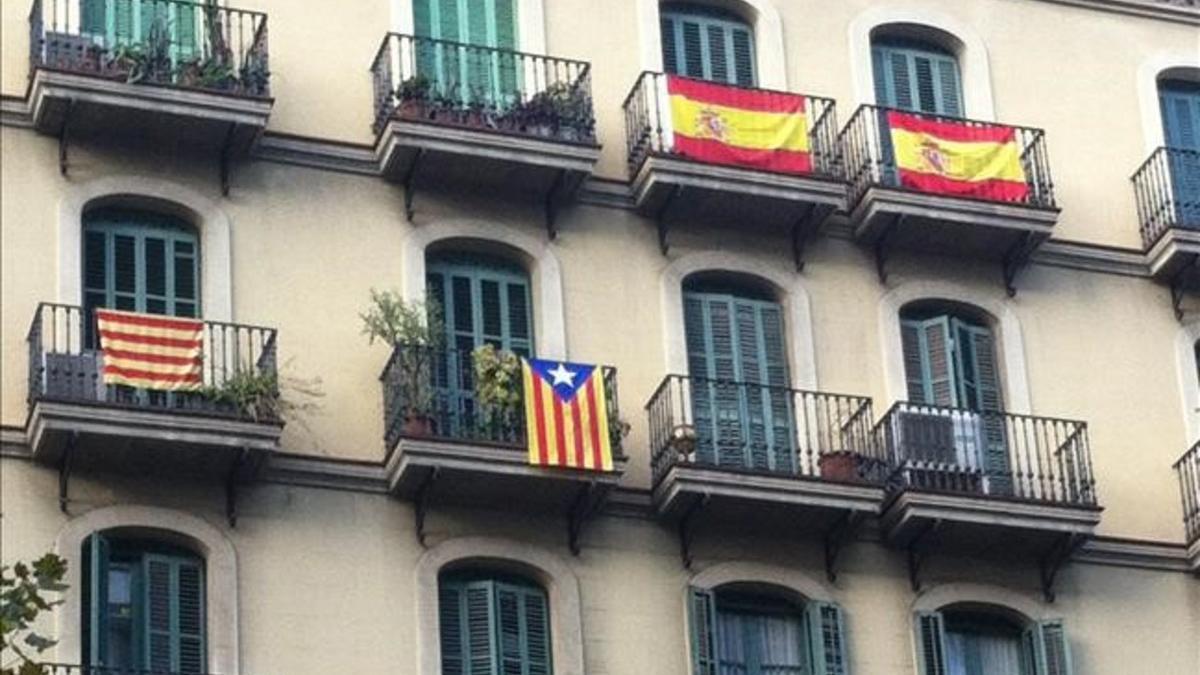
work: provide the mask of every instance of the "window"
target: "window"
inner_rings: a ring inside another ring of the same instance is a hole
[[[98,308],[110,308],[156,314],[196,317],[200,312],[199,283],[199,248],[196,233],[181,220],[158,213],[116,208],[100,208],[88,212],[84,218],[83,295],[87,343],[92,344],[93,311]]]
[[[956,56],[937,46],[926,42],[888,38],[872,41],[872,64],[877,104],[915,112],[923,112],[960,118],[963,114],[961,81]]]
[[[83,594],[84,652],[88,665],[189,674],[206,673],[205,629],[206,625],[204,566],[202,560],[181,548],[160,542],[121,538],[98,533],[89,537],[84,544]]]
[[[766,294],[751,286],[702,279],[685,280],[683,299],[689,374],[691,378],[692,410],[697,439],[697,461],[726,467],[787,472],[795,472],[794,423],[790,397],[782,308]]]
[[[541,587],[522,578],[473,573],[443,575],[439,579],[439,623],[442,675],[552,675],[549,627],[549,609],[547,595]]]
[[[1162,80],[1159,84],[1159,96],[1166,146],[1178,151],[1168,155],[1168,159],[1178,213],[1178,223],[1200,223],[1200,83],[1181,80]]]
[[[798,602],[758,588],[733,586],[713,590],[693,588],[690,592],[690,613],[693,675],[844,675],[848,672],[842,614],[838,606],[830,603]]]
[[[919,614],[917,618],[919,675],[1071,675],[1071,662],[1068,645],[1062,622],[1057,620],[1024,625],[999,611],[953,608],[938,612]]]
[[[711,81],[751,87],[756,85],[754,41],[752,28],[735,15],[710,6],[674,3],[662,6],[660,21],[664,68],[667,72]]]
[[[417,37],[443,41],[439,43],[423,41],[416,45],[418,71],[430,78],[443,93],[456,97],[463,103],[479,100],[493,104],[514,100],[519,87],[518,82],[521,75],[515,55],[511,53],[518,49],[516,0],[413,0],[415,33]],[[472,49],[464,45],[491,49]],[[506,50],[510,53],[499,53],[494,49]]]
[[[197,38],[199,14],[194,6],[188,4],[150,0],[81,0],[80,23],[82,33],[103,38],[104,44],[110,46],[143,44],[149,41],[156,30],[164,31],[170,40],[171,59],[177,61],[193,57],[200,52]]]
[[[428,297],[438,303],[444,314],[447,332],[447,343],[452,349],[468,352],[476,347],[487,344],[529,357],[534,353],[530,285],[526,273],[519,267],[504,260],[487,256],[464,254],[433,255],[427,262]]]

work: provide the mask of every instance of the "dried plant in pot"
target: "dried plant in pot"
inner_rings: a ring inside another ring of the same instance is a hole
[[[434,302],[407,302],[396,292],[371,289],[371,304],[367,311],[359,314],[363,324],[362,331],[372,345],[377,339],[394,347],[388,370],[389,378],[385,385],[392,389],[392,396],[398,400],[401,407],[403,430],[405,436],[431,436],[436,429],[433,369],[436,359],[444,356],[445,330],[440,306]]]

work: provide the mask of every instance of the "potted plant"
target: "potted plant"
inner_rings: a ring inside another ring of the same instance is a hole
[[[240,416],[259,422],[280,420],[283,409],[276,372],[251,368],[244,368],[227,377],[218,385],[208,387],[201,391],[202,396],[219,405],[233,410]]]
[[[364,326],[362,330],[372,345],[378,339],[393,347],[393,352],[387,371],[385,386],[389,388],[388,398],[399,404],[405,436],[430,436],[435,429],[434,418],[435,393],[433,387],[433,364],[445,343],[445,331],[440,308],[436,303],[407,302],[396,292],[371,289],[371,304],[367,311],[359,314]]]
[[[514,431],[520,428],[520,416],[523,411],[523,394],[521,361],[517,355],[505,350],[499,350],[490,344],[475,349],[472,353],[472,362],[476,400],[481,410],[480,422],[488,438],[495,440],[515,440]]]
[[[696,430],[693,425],[684,423],[672,427],[667,446],[675,453],[678,462],[691,463],[696,459],[694,455],[697,438]]]
[[[565,140],[578,141],[590,136],[592,127],[591,103],[584,89],[562,82],[557,82],[536,93],[527,101],[518,107],[518,115],[522,119],[524,131],[546,137],[559,137]]]
[[[846,450],[835,450],[821,454],[818,460],[818,467],[821,478],[833,481],[855,483],[863,481],[863,456],[857,452]]]
[[[396,90],[396,95],[399,102],[398,113],[401,118],[408,119],[422,119],[426,118],[432,83],[427,77],[418,74],[403,80]]]

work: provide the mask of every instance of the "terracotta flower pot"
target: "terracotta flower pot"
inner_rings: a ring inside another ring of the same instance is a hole
[[[433,421],[432,417],[422,414],[411,413],[405,416],[403,427],[403,435],[411,437],[427,437],[433,435]]]
[[[821,478],[832,481],[857,483],[863,481],[861,471],[862,457],[857,453],[850,451],[833,451],[821,455],[818,460],[818,465]]]

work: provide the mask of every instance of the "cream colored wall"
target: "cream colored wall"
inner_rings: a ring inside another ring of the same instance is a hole
[[[579,581],[585,673],[615,675],[686,675],[688,654],[683,593],[692,576],[719,565],[780,571],[778,576],[799,576],[845,608],[851,671],[862,675],[913,673],[910,615],[926,596],[997,600],[1036,612],[1036,618],[1061,617],[1066,621],[1077,674],[1112,675],[1152,672],[1164,675],[1190,675],[1200,667],[1195,636],[1200,629],[1200,586],[1185,575],[1076,564],[1062,572],[1056,604],[1045,604],[1036,589],[1036,567],[933,556],[929,562],[921,594],[910,591],[902,555],[863,541],[845,551],[837,584],[825,581],[818,542],[793,539],[785,533],[736,534],[705,527],[696,536],[696,565],[690,573],[680,565],[674,532],[642,519],[601,517],[585,529],[582,556],[570,557],[562,540],[563,522],[557,516],[541,519],[510,512],[466,512],[434,507],[427,522],[429,547],[466,537],[488,536],[559,559]],[[5,561],[34,556],[53,548],[57,533],[70,519],[112,504],[150,504],[195,514],[228,537],[237,552],[241,673],[411,672],[416,666],[416,567],[423,552],[414,539],[410,506],[383,496],[263,484],[241,492],[239,527],[231,530],[222,519],[220,487],[176,481],[158,488],[133,478],[77,476],[72,484],[71,516],[57,511],[55,471],[5,457],[0,460],[0,492],[5,526],[0,537]]]

